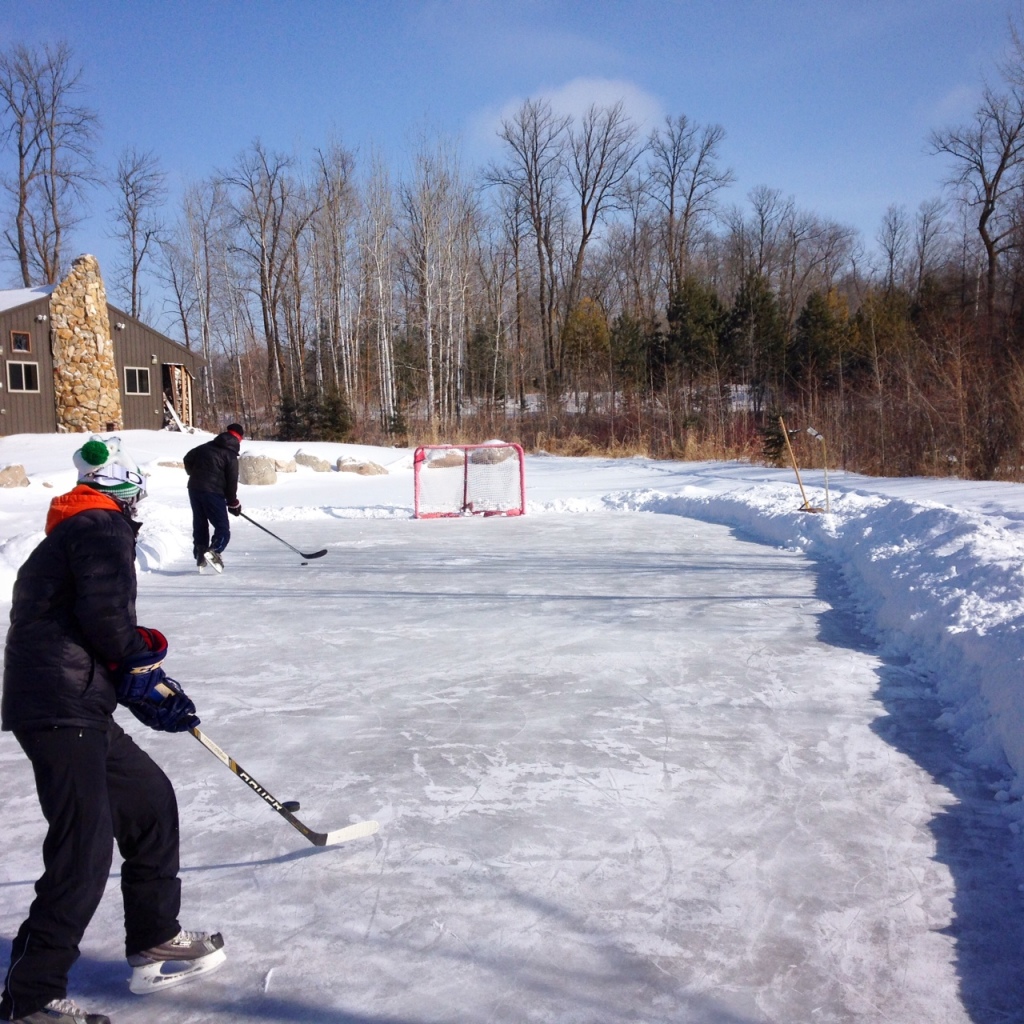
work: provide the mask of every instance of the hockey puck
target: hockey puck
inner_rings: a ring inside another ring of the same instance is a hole
[[[302,567],[303,566],[306,566],[310,563],[306,562],[308,561],[305,561],[301,562]]]
[[[300,810],[300,801],[285,801],[282,805],[285,810],[291,813],[294,813]]]

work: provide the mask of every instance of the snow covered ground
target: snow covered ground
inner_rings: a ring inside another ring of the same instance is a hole
[[[196,701],[205,731],[279,798],[302,800],[301,818],[322,831],[370,817],[382,823],[376,837],[315,850],[190,737],[148,733],[127,714],[121,720],[166,768],[180,794],[185,926],[222,929],[230,961],[212,978],[144,999],[126,992],[118,888],[111,883],[73,972],[72,995],[121,1024],[278,1021],[338,1024],[478,1024],[482,1022],[784,1024],[849,1021],[948,1024],[1024,1021],[1021,824],[1024,818],[1024,696],[1020,679],[1024,605],[1024,486],[829,475],[829,515],[804,514],[793,473],[735,464],[528,457],[529,514],[521,519],[413,521],[410,450],[245,441],[243,452],[366,457],[389,468],[387,477],[300,470],[239,494],[247,512],[301,550],[329,549],[305,568],[291,550],[237,519],[224,576],[199,576],[192,564],[182,453],[208,436],[128,430],[124,442],[151,475],[139,548],[139,618],[170,636],[169,671]],[[6,614],[16,569],[39,539],[48,501],[74,484],[71,455],[83,437],[22,435],[0,439],[0,465],[24,464],[31,486],[0,491],[0,614]],[[12,737],[0,736],[5,828],[0,843],[0,959],[30,902],[43,832],[28,765]],[[812,504],[825,505],[822,475],[805,473]]]

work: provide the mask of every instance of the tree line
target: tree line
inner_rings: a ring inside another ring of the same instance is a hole
[[[760,185],[739,204],[726,202],[735,175],[721,159],[725,128],[678,114],[643,132],[619,104],[593,105],[580,117],[561,115],[544,99],[529,99],[499,124],[500,155],[488,166],[468,172],[452,139],[423,133],[400,176],[374,154],[362,165],[338,139],[300,156],[273,151],[257,138],[229,164],[188,185],[173,203],[159,155],[128,147],[106,174],[95,163],[100,117],[82,102],[84,74],[68,43],[0,51],[0,121],[3,253],[24,286],[56,282],[77,252],[70,248],[90,196],[104,188],[119,259],[107,278],[112,302],[174,335],[199,356],[198,405],[202,425],[239,419],[253,436],[398,444],[504,437],[536,450],[684,458],[771,458],[780,415],[790,427],[802,464],[822,461],[874,474],[1024,479],[1024,372],[1018,346],[1024,309],[1024,46],[1012,25],[1010,52],[967,123],[935,130],[928,143],[949,174],[945,190],[911,210],[892,204],[868,244],[855,229],[801,208],[779,190]]]

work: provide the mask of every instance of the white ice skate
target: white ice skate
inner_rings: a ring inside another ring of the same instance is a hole
[[[182,930],[173,939],[143,952],[128,957],[128,961],[133,970],[129,983],[130,991],[136,994],[149,994],[171,987],[218,968],[226,960],[221,933],[212,934]]]
[[[88,1013],[70,999],[65,998],[51,1000],[45,1007],[26,1016],[17,1018],[13,1024],[110,1024],[110,1018],[105,1015]]]

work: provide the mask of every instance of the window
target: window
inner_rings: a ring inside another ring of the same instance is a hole
[[[148,368],[138,367],[125,367],[125,394],[146,395],[150,394],[150,374]]]
[[[11,348],[12,352],[21,353],[27,353],[31,351],[31,336],[28,332],[18,331],[11,331]]]
[[[8,361],[7,366],[8,389],[12,392],[39,392],[39,382],[38,363],[22,362],[14,362]]]

